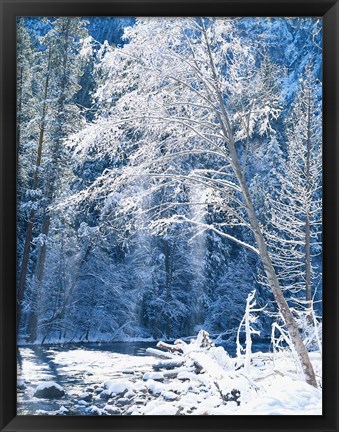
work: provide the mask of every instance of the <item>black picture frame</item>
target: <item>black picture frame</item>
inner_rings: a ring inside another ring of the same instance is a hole
[[[197,430],[202,431],[218,430],[231,431],[338,431],[339,402],[338,397],[338,261],[338,184],[339,144],[338,140],[339,118],[338,102],[339,66],[339,5],[337,0],[140,0],[98,0],[61,0],[57,1],[43,0],[0,0],[1,24],[1,153],[0,186],[1,190],[0,221],[1,332],[0,395],[0,431],[144,431],[148,430],[177,431]],[[323,20],[323,135],[324,148],[323,157],[324,169],[323,180],[324,264],[323,317],[324,341],[323,368],[323,416],[192,416],[96,417],[16,416],[16,224],[16,167],[17,155],[15,142],[16,56],[16,16],[209,16],[321,16]]]

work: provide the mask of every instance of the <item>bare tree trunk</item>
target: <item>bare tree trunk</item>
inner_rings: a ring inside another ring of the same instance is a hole
[[[40,249],[36,272],[37,276],[37,279],[39,286],[42,284],[43,277],[45,264],[47,249],[47,245],[46,241],[44,241]],[[50,225],[50,217],[49,213],[46,213],[44,217],[41,233],[43,234],[45,240],[48,237]]]
[[[230,161],[235,175],[237,179],[246,205],[246,209],[249,219],[250,225],[258,247],[260,257],[271,289],[280,312],[284,320],[291,339],[301,363],[305,377],[307,383],[317,388],[317,384],[315,374],[306,348],[303,342],[296,322],[284,297],[277,278],[275,270],[268,252],[266,243],[254,209],[247,184],[242,170],[234,143],[234,139],[231,126],[228,115],[225,108],[224,101],[218,86],[218,77],[206,31],[203,20],[201,20],[205,41],[215,85],[215,89],[222,114],[217,113],[218,118],[230,152]]]

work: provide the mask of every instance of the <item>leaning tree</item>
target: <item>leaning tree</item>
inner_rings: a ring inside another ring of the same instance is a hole
[[[146,223],[155,233],[164,233],[170,224],[194,224],[202,231],[212,230],[224,238],[247,248],[260,258],[270,287],[302,365],[306,381],[317,387],[314,371],[294,318],[282,292],[249,189],[249,179],[246,173],[249,150],[254,137],[263,137],[272,131],[272,123],[281,113],[281,96],[277,82],[283,71],[269,60],[265,36],[257,38],[256,42],[251,41],[241,29],[241,20],[231,19],[170,18],[166,19],[139,19],[135,26],[125,30],[126,44],[121,48],[107,48],[97,72],[100,81],[95,95],[99,106],[103,107],[94,122],[70,140],[77,158],[86,158],[94,152],[98,155],[111,158],[113,167],[107,169],[87,188],[71,199],[77,201],[104,198],[106,211],[109,206],[116,217],[130,215],[139,223]],[[149,197],[165,185],[199,189],[200,200],[186,202],[188,206],[202,206],[206,216],[194,217],[195,212],[181,212],[183,204],[170,201],[156,205]],[[118,168],[113,164],[122,154],[124,161]],[[245,230],[250,233],[246,238],[238,236]],[[214,218],[207,217],[212,213],[219,216]],[[169,208],[180,210],[168,213]]]

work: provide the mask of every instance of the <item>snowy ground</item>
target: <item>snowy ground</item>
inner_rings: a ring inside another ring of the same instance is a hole
[[[49,362],[38,362],[32,349],[26,347],[20,349],[22,361],[19,367],[18,414],[48,415],[322,415],[321,368],[321,358],[319,353],[311,353],[311,359],[318,379],[319,389],[314,388],[302,381],[290,353],[253,353],[249,372],[245,371],[242,358],[231,358],[222,347],[198,348],[192,342],[185,350],[184,354],[169,354],[177,364],[172,368],[167,368],[172,359],[162,360],[149,356],[135,356],[82,349],[59,351],[49,350],[48,355]],[[58,399],[38,398],[34,396],[37,386],[42,382],[48,383],[52,381],[63,387],[65,395]]]

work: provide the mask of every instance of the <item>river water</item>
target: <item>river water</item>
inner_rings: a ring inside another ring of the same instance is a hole
[[[152,370],[154,359],[145,354],[146,348],[156,346],[155,342],[118,342],[114,343],[95,343],[40,346],[23,346],[18,348],[18,383],[24,382],[24,388],[18,390],[17,405],[17,415],[61,415],[60,407],[67,408],[67,415],[88,415],[88,409],[93,404],[102,409],[107,402],[99,397],[103,383],[108,380],[122,380],[133,382],[141,379],[143,374]],[[66,395],[60,399],[40,399],[33,396],[38,384],[44,381],[55,381],[64,388]],[[265,342],[254,342],[252,348],[253,352],[260,351],[269,352],[269,344]],[[235,356],[235,344],[225,343],[224,347],[230,355]],[[80,401],[83,392],[89,392],[93,397],[90,402]]]

